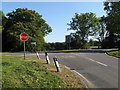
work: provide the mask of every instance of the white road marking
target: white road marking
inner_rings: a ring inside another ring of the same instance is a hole
[[[84,83],[84,85],[87,87],[85,88],[96,88],[96,86],[85,77],[80,73],[74,70],[71,70],[80,76],[81,78],[82,79],[84,80],[80,80]],[[89,90],[90,89],[88,89],[88,90]]]
[[[83,84],[87,87],[85,88],[95,88],[95,84],[94,86],[92,82],[91,82],[80,73],[74,70],[70,70],[70,68],[66,66],[64,67],[66,68],[72,72],[76,73],[77,74],[81,77],[82,81],[81,79],[82,83],[85,83]]]
[[[97,63],[104,66],[109,66],[105,64],[98,61],[96,61],[92,59],[87,57],[88,60],[89,58],[89,60]]]
[[[97,63],[102,65],[105,66],[109,66],[105,64],[100,62],[96,61]]]
[[[86,59],[90,60],[90,61],[95,62],[103,66],[109,66],[103,63],[100,62],[87,57],[87,56]],[[75,55],[80,56],[78,54],[75,54]],[[82,56],[83,58],[85,58],[85,56],[84,57]],[[84,55],[84,54],[83,54]]]

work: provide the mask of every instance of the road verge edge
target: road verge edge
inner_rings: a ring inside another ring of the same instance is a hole
[[[69,67],[65,66],[65,68],[69,70],[75,74],[78,78],[80,78],[82,84],[85,86],[86,90],[91,90],[91,88],[98,88],[94,86],[96,85],[94,85],[87,79],[81,74],[74,70],[71,70]]]

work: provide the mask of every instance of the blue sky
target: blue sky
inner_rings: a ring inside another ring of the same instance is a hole
[[[82,13],[91,12],[95,13],[97,17],[100,17],[106,14],[104,10],[103,9],[104,7],[103,2],[3,2],[2,5],[2,10],[5,14],[14,10],[17,8],[27,8],[31,10],[35,10],[37,12],[44,17],[42,18],[45,19],[48,24],[52,27],[53,31],[45,37],[45,41],[48,42],[64,42],[65,40],[65,35],[71,34],[69,33],[73,31],[67,31],[68,26],[67,25],[75,14],[76,12],[78,13]]]

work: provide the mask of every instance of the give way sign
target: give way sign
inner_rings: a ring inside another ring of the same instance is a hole
[[[20,36],[20,40],[25,41],[27,41],[29,37],[29,35],[25,33],[21,33]]]

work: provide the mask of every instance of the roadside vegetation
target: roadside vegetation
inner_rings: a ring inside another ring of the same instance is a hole
[[[65,66],[60,65],[62,72],[56,72],[56,69],[53,63],[52,63],[49,65],[45,64],[45,60],[39,60],[32,58],[26,58],[26,60],[23,60],[23,57],[9,56],[3,56],[2,59],[2,77],[2,86],[3,90],[5,88],[84,88],[84,87],[81,83],[79,79],[71,72],[64,67]]]
[[[107,54],[117,57],[119,57],[120,59],[120,51],[109,51],[111,52],[107,52]]]

